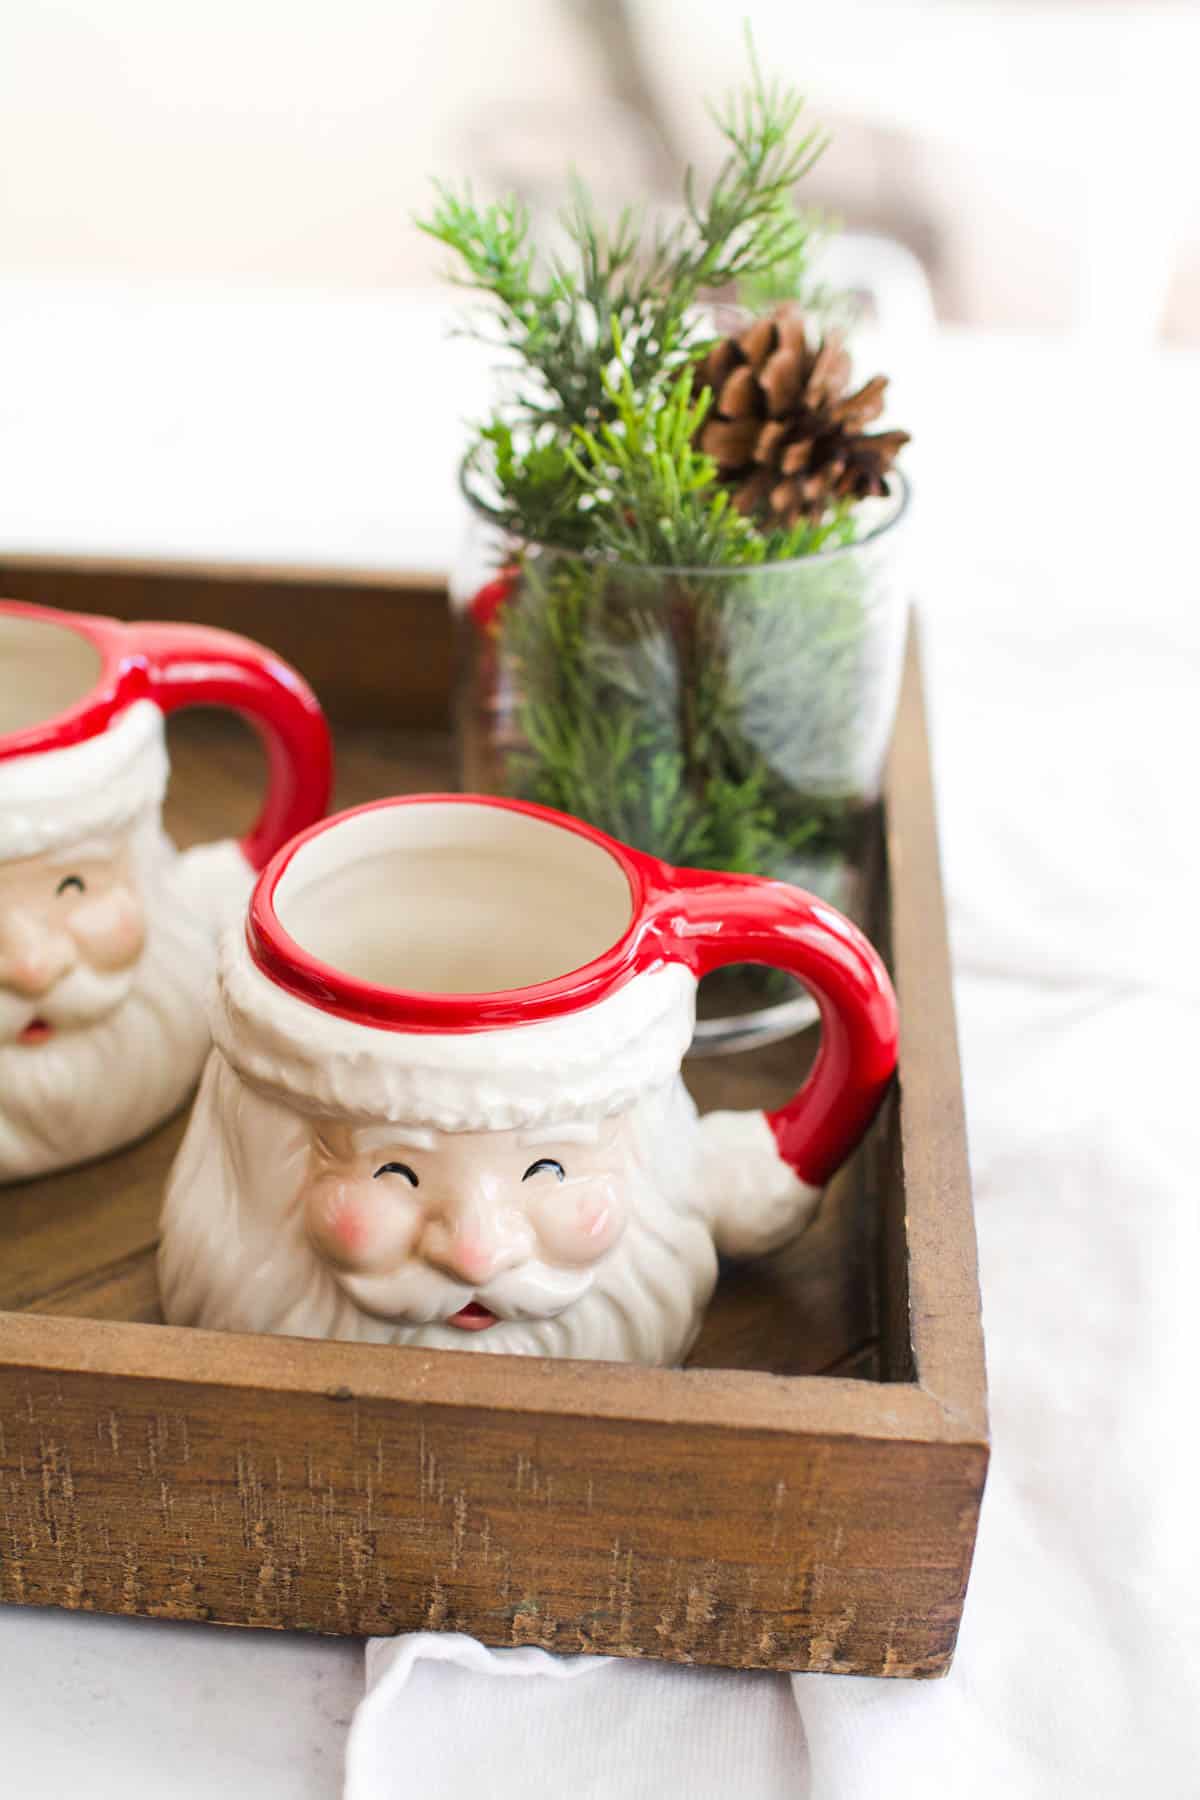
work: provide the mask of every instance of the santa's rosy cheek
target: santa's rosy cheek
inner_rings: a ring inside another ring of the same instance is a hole
[[[338,1258],[346,1246],[347,1240],[356,1238],[358,1230],[358,1216],[351,1197],[342,1183],[335,1181],[320,1181],[311,1188],[307,1197],[306,1215],[309,1234],[319,1249]]]
[[[597,1260],[615,1244],[624,1226],[624,1208],[617,1195],[615,1184],[608,1180],[579,1182],[576,1192],[560,1189],[557,1197],[549,1196],[539,1211],[539,1237],[547,1257],[570,1264],[585,1265]]]
[[[581,1237],[590,1244],[606,1243],[610,1241],[613,1228],[613,1209],[606,1200],[598,1198],[585,1198],[580,1201],[576,1214],[575,1226]]]
[[[145,941],[145,925],[143,908],[136,894],[128,886],[116,886],[105,893],[86,898],[72,909],[68,922],[68,930],[88,960],[97,968],[111,970],[127,967],[140,955]]]
[[[358,1208],[349,1202],[331,1219],[331,1233],[340,1246],[352,1253],[359,1251],[369,1242],[371,1231],[370,1222]]]
[[[329,1261],[341,1266],[363,1269],[394,1261],[410,1251],[415,1232],[415,1209],[389,1195],[381,1195],[372,1184],[332,1176],[318,1181],[310,1191],[306,1206],[308,1230],[315,1245]]]

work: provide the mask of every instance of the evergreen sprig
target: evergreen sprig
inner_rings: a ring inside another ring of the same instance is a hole
[[[743,560],[756,535],[752,524],[733,509],[729,491],[716,485],[717,464],[697,448],[696,435],[711,402],[707,390],[693,400],[690,373],[681,374],[663,398],[638,396],[629,367],[622,363],[619,377],[604,375],[604,388],[613,416],[591,429],[578,425],[565,455],[590,513],[591,541],[620,561],[646,566],[686,568],[722,565]],[[619,358],[623,347],[618,333],[615,346]]]
[[[497,771],[502,791],[587,818],[621,840],[681,864],[779,875],[844,902],[842,858],[857,832],[862,788],[862,721],[888,679],[887,660],[873,636],[864,631],[861,573],[842,559],[813,559],[794,573],[777,566],[663,571],[548,551],[523,563],[518,587],[497,620],[494,642],[517,702],[518,737],[505,745]]]
[[[727,145],[727,155],[706,195],[699,195],[694,170],[687,170],[681,219],[648,232],[641,214],[629,207],[609,226],[600,219],[584,182],[573,176],[562,223],[574,257],[539,258],[532,246],[529,212],[513,198],[480,205],[468,185],[460,191],[437,184],[437,205],[419,227],[453,252],[458,261],[450,279],[486,300],[485,317],[468,322],[468,331],[515,357],[521,388],[487,428],[514,427],[527,446],[545,448],[547,427],[560,438],[613,417],[606,356],[616,330],[625,348],[625,367],[638,394],[666,389],[710,335],[696,305],[703,295],[784,267],[802,271],[811,226],[789,203],[792,191],[826,146],[819,131],[802,129],[803,97],[789,85],[765,81],[751,44],[748,89],[711,114]]]
[[[613,327],[616,373],[605,371],[603,385],[611,416],[593,430],[578,425],[562,454],[577,485],[578,503],[587,518],[588,543],[618,561],[648,567],[683,569],[744,565],[808,555],[833,538],[843,542],[853,529],[848,508],[840,508],[818,523],[805,518],[767,534],[735,509],[730,491],[717,483],[717,463],[698,448],[698,433],[712,401],[707,388],[695,397],[690,372],[681,373],[665,394],[638,395],[618,327]]]
[[[612,323],[614,357],[600,377],[607,415],[592,428],[577,424],[566,439],[542,433],[522,451],[508,422],[495,421],[480,434],[490,458],[491,513],[507,532],[530,541],[575,549],[642,566],[692,568],[748,565],[807,556],[827,545],[852,542],[855,529],[852,503],[839,504],[818,521],[802,517],[792,525],[766,529],[737,511],[728,489],[717,483],[717,463],[697,446],[698,431],[712,401],[708,389],[694,393],[690,370],[680,374],[666,390],[638,391],[618,324]],[[480,471],[478,452],[468,463],[468,483]]]

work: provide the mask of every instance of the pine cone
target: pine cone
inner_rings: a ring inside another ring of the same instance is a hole
[[[740,512],[789,527],[803,517],[817,520],[837,501],[885,494],[891,465],[910,435],[900,430],[867,435],[862,428],[881,414],[888,379],[879,375],[851,394],[847,392],[851,364],[840,337],[833,333],[813,348],[800,311],[787,305],[714,345],[693,372],[694,392],[711,387],[714,401],[698,435],[699,448],[714,458]]]

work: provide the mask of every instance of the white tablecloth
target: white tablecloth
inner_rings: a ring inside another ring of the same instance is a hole
[[[698,1800],[712,1793],[861,1800],[934,1794],[1054,1800],[1184,1800],[1200,1791],[1200,1536],[1195,1529],[1194,1287],[1199,1260],[1194,1071],[1200,1023],[1195,786],[1200,765],[1200,594],[1193,564],[1191,419],[1200,403],[1200,359],[1162,356],[1092,365],[1051,344],[945,333],[910,377],[933,721],[979,1224],[996,1449],[957,1661],[944,1683],[905,1684],[822,1677],[749,1677],[608,1663],[553,1681],[525,1651],[502,1672],[469,1640],[413,1640],[371,1649],[371,1692],[352,1735],[349,1800],[414,1794],[515,1796],[546,1792]],[[330,1797],[338,1792],[345,1720],[362,1679],[358,1645],[0,1610],[0,1729],[8,1781],[27,1800],[69,1792]],[[0,494],[15,450],[11,411],[0,435]],[[33,543],[19,519],[3,527],[11,542]],[[66,490],[60,540],[76,542]],[[445,560],[432,538],[413,562]],[[460,1649],[474,1667],[428,1660]]]

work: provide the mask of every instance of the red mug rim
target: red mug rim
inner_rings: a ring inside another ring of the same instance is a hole
[[[676,892],[675,872],[666,865],[625,846],[581,820],[539,805],[498,796],[448,793],[423,793],[383,798],[331,815],[289,840],[264,868],[252,892],[246,924],[246,941],[252,961],[269,980],[318,1010],[358,1024],[399,1032],[470,1032],[524,1024],[577,1011],[593,1004],[667,960],[655,926],[656,905]],[[446,993],[387,987],[355,977],[308,952],[284,927],[274,906],[277,886],[297,853],[318,837],[358,817],[394,809],[435,805],[499,809],[575,834],[610,857],[619,867],[630,889],[630,919],[620,936],[589,961],[563,974],[529,986],[469,993]]]
[[[95,681],[77,701],[47,718],[14,732],[0,733],[0,761],[66,748],[104,733],[117,713],[149,694],[150,680],[145,657],[139,653],[123,626],[117,620],[61,612],[30,602],[0,600],[0,617],[24,617],[87,642],[100,655],[100,667]]]

